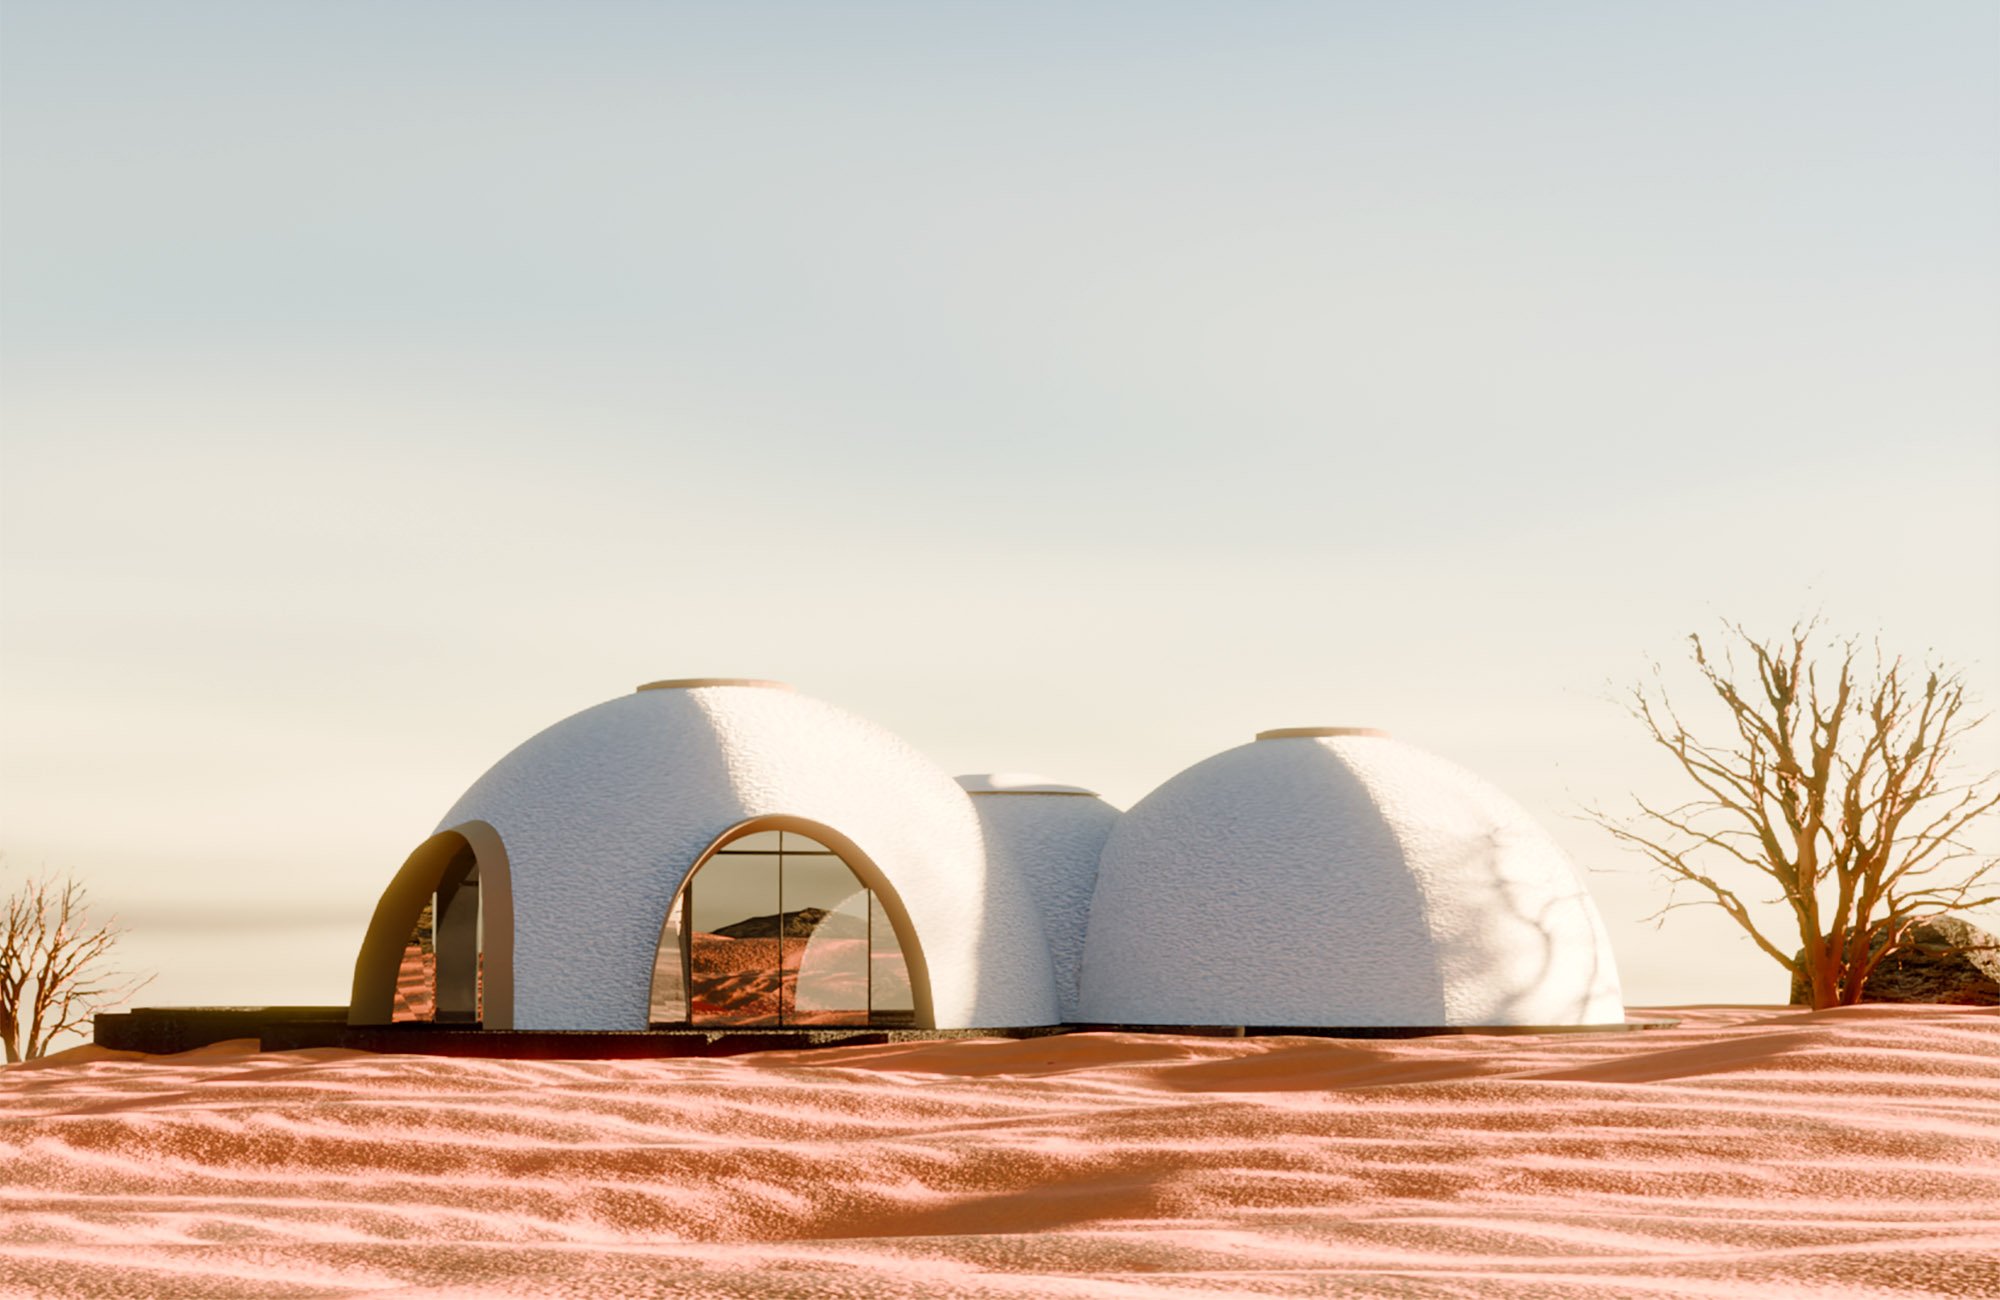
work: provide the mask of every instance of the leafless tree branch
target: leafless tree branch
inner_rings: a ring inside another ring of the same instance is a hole
[[[107,958],[124,932],[113,923],[97,923],[91,918],[86,889],[75,877],[44,874],[29,879],[0,904],[0,1045],[9,1064],[45,1055],[53,1041],[86,1025],[97,1009],[128,997],[146,982],[111,969]]]
[[[2000,808],[2000,773],[1965,782],[1952,777],[1952,760],[1966,733],[1986,719],[1967,713],[1968,692],[1961,675],[1933,666],[1917,667],[1852,638],[1828,642],[1814,616],[1768,642],[1729,622],[1714,643],[1695,633],[1687,642],[1703,691],[1724,712],[1723,743],[1698,738],[1670,697],[1659,669],[1625,695],[1624,706],[1651,743],[1666,752],[1699,795],[1671,808],[1635,799],[1636,814],[1621,819],[1591,808],[1584,816],[1651,861],[1669,883],[1669,899],[1656,918],[1687,904],[1674,896],[1680,885],[1696,886],[1698,903],[1720,907],[1774,960],[1806,981],[1815,1007],[1857,1003],[1881,962],[1908,945],[1918,923],[1996,901],[1985,888],[2000,869],[2000,859],[1980,861],[1961,837],[1969,827]],[[1742,873],[1774,883],[1795,924],[1802,959],[1789,954],[1795,944],[1763,932],[1738,890],[1716,873]]]

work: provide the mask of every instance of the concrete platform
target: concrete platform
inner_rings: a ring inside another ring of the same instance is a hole
[[[385,1053],[509,1059],[634,1059],[719,1056],[837,1046],[984,1038],[1027,1039],[1078,1032],[1157,1033],[1217,1037],[1301,1036],[1358,1039],[1392,1039],[1471,1034],[1509,1036],[1625,1032],[1674,1026],[1674,1019],[1591,1026],[1390,1027],[1192,1026],[1086,1024],[942,1030],[867,1027],[773,1028],[757,1027],[667,1028],[638,1031],[487,1031],[474,1024],[457,1025],[416,1022],[369,1026],[348,1026],[345,1006],[145,1008],[95,1016],[93,1040],[102,1047],[167,1055],[234,1039],[256,1038],[264,1051],[337,1048]]]

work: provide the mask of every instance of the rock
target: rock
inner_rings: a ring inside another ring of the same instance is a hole
[[[786,939],[807,938],[823,927],[831,937],[864,937],[868,931],[865,919],[814,907],[807,907],[783,913],[783,932]],[[780,915],[772,914],[753,917],[715,929],[714,934],[733,939],[776,938],[780,930]]]
[[[1912,946],[1890,956],[1870,977],[1863,996],[1864,1003],[1945,1003],[2000,1006],[2000,938],[1954,917],[1941,917],[1921,922],[1914,927]],[[1791,1005],[1810,1005],[1811,997],[1803,976],[1794,974],[1790,997]]]

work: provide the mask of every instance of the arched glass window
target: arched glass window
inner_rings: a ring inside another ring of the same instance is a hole
[[[479,867],[471,848],[462,844],[444,869],[436,887],[419,914],[403,951],[396,984],[392,1020],[469,1024],[482,1020],[483,973]]]
[[[835,851],[801,833],[774,830],[742,835],[711,855],[672,902],[663,927],[654,974],[650,1020],[654,1025],[731,1026],[909,1026],[915,1019],[909,968],[882,903]]]
[[[375,1025],[412,1021],[511,1030],[513,1013],[513,916],[510,867],[504,842],[494,828],[482,821],[472,820],[430,836],[410,854],[379,897],[355,963],[347,1023]]]

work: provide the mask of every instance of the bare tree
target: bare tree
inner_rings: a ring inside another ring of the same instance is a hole
[[[1707,741],[1693,735],[1668,696],[1659,668],[1625,697],[1628,709],[1652,741],[1670,754],[1697,791],[1688,802],[1663,807],[1635,797],[1636,815],[1621,819],[1593,810],[1589,817],[1650,859],[1671,882],[1669,900],[1655,918],[1688,903],[1718,905],[1770,956],[1805,984],[1814,1008],[1857,1004],[1881,961],[1906,947],[1918,922],[2000,901],[1989,882],[2000,859],[1981,859],[1963,838],[1967,828],[2000,805],[1994,777],[1962,782],[1951,771],[1954,750],[1982,718],[1966,713],[1967,692],[1960,674],[1933,666],[1913,667],[1853,640],[1823,642],[1816,619],[1794,626],[1785,638],[1762,642],[1736,624],[1724,624],[1720,658],[1698,634],[1688,638],[1695,667],[1726,716]],[[1771,902],[1787,904],[1803,951],[1764,932],[1727,877],[1777,887]],[[1696,887],[1693,900],[1675,897],[1681,886]]]
[[[63,1034],[83,1027],[96,1009],[129,996],[146,981],[129,978],[109,968],[108,956],[123,931],[112,924],[98,924],[90,918],[86,888],[70,874],[59,878],[46,874],[29,879],[5,900],[0,916],[0,1039],[8,1064],[38,1058]]]

